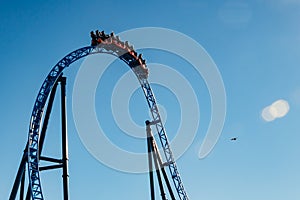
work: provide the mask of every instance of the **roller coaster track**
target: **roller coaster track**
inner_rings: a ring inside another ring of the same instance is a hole
[[[63,58],[55,65],[47,76],[42,85],[37,96],[33,109],[30,121],[28,140],[28,162],[29,184],[31,191],[31,195],[34,200],[39,199],[43,200],[44,198],[42,190],[39,168],[39,136],[41,123],[45,106],[49,95],[53,87],[65,68],[69,66],[74,62],[86,56],[101,53],[110,54],[117,57],[126,63],[132,70],[138,79],[147,101],[150,110],[152,114],[152,119],[155,123],[156,130],[160,140],[165,157],[167,165],[179,198],[182,200],[188,200],[188,197],[179,174],[173,154],[159,113],[154,94],[147,79],[148,77],[148,71],[145,62],[141,63],[142,58],[136,54],[132,47],[129,46],[127,42],[121,42],[118,37],[110,36],[106,39],[96,44],[78,49],[70,53]]]

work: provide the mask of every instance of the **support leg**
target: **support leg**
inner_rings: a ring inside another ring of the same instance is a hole
[[[17,173],[13,187],[10,195],[9,200],[15,200],[17,194],[22,178],[23,177],[26,166],[27,160],[27,150],[28,144],[27,144],[23,154],[19,168]]]
[[[157,153],[155,152],[153,144],[154,141],[152,140],[154,140],[153,137],[150,137],[152,146],[153,153],[152,153],[155,166],[157,177],[158,181],[161,194],[162,200],[166,200],[166,195],[164,191],[163,185],[160,172],[160,167],[158,163]]]
[[[62,79],[60,80],[61,86],[61,110],[62,130],[62,148],[63,172],[63,176],[62,174],[63,180],[63,188],[64,200],[69,200],[68,189],[68,146],[67,126],[66,104],[66,77],[59,77]]]
[[[169,192],[172,200],[175,200],[175,197],[173,191],[171,187],[171,185],[168,178],[162,162],[161,156],[160,155],[156,144],[154,140],[154,152],[156,152],[159,164],[161,170],[167,186]]]
[[[20,200],[23,200],[24,198],[24,194],[25,180],[26,169],[24,169],[24,171],[21,182],[20,191]]]
[[[151,153],[152,155],[150,140],[150,138],[147,138],[148,154],[149,171],[150,185],[151,196],[151,200],[155,200],[154,186],[153,173],[153,167],[152,158]]]
[[[166,200],[166,194],[165,194],[162,182],[160,171],[162,172],[163,176],[165,181],[170,195],[172,200],[175,200],[175,197],[171,187],[171,185],[168,179],[168,177],[164,168],[164,163],[163,165],[162,159],[159,153],[158,148],[152,133],[150,125],[156,124],[155,123],[155,121],[153,122],[146,121],[147,142],[148,146],[148,154],[149,166],[149,170],[152,171],[153,163],[154,162],[158,181],[162,198],[164,200]],[[151,182],[151,176],[153,176],[153,174],[151,175],[149,171],[150,179],[150,183],[151,187],[151,191],[153,186],[153,196],[154,194],[154,188],[153,179]],[[152,154],[153,160],[152,162],[151,156]],[[152,190],[151,193],[152,195]],[[151,162],[151,166],[150,164]]]
[[[152,157],[151,155],[152,153],[151,140],[148,133],[149,132],[148,129],[149,127],[147,126],[147,141],[148,157],[149,170],[150,186],[151,196],[151,200],[155,200],[154,181],[153,178],[153,168]],[[146,125],[150,125],[149,124],[149,121],[146,121]]]

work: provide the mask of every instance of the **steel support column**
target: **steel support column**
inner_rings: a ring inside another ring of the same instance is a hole
[[[26,165],[27,161],[27,152],[28,142],[23,153],[23,155],[18,169],[17,173],[12,189],[9,199],[10,200],[15,200],[20,184],[22,180],[22,178],[24,175]]]
[[[151,200],[155,200],[154,182],[153,177],[153,169],[152,156],[153,150],[152,152],[151,141],[151,135],[149,134],[151,130],[147,130],[150,129],[149,123],[151,122],[147,121],[146,120],[146,125],[147,141],[148,157],[149,172],[150,186]]]
[[[164,165],[160,156],[155,140],[151,131],[151,127],[150,126],[155,124],[155,122],[151,122],[147,120],[145,123],[146,123],[147,142],[148,150],[148,156],[149,170],[150,184],[151,196],[151,200],[154,200],[155,196],[154,192],[153,171],[153,163],[154,161],[154,165],[161,194],[162,200],[166,200],[166,194],[165,194],[161,176],[160,171],[162,172],[166,184],[170,195],[172,200],[176,200],[166,173],[164,169]]]
[[[68,144],[67,127],[67,123],[66,104],[66,77],[60,77],[61,91],[61,114],[62,134],[62,152],[63,176],[62,174],[63,180],[63,192],[64,200],[68,200],[69,199],[68,188],[68,179],[69,175],[68,174]]]

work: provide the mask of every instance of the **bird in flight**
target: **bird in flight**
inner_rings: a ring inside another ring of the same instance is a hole
[[[230,139],[233,141],[237,140],[237,137],[234,137]]]

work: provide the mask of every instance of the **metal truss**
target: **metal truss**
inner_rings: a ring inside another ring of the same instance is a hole
[[[181,200],[188,200],[188,197],[183,185],[183,183],[180,177],[176,164],[167,136],[166,132],[161,119],[156,102],[154,94],[147,79],[144,79],[139,81],[143,90],[151,112],[153,121],[155,125],[157,133],[159,136],[160,141],[163,149],[166,160],[166,164],[168,165],[172,179],[173,181],[178,194]]]
[[[174,159],[160,115],[157,107],[155,98],[147,78],[148,74],[145,62],[142,68],[141,61],[142,58],[137,56],[136,52],[128,46],[124,45],[125,43],[120,41],[119,38],[111,37],[109,39],[96,45],[84,47],[76,50],[70,53],[62,59],[55,65],[47,76],[42,85],[37,96],[33,109],[30,121],[28,140],[28,161],[29,185],[31,189],[31,195],[33,200],[44,200],[41,183],[39,170],[39,147],[40,127],[45,106],[50,93],[55,83],[65,68],[66,68],[74,62],[82,58],[92,54],[105,53],[113,55],[124,61],[133,71],[137,77],[140,83],[152,114],[153,121],[156,121],[156,129],[159,136],[160,140],[174,184],[177,191],[178,195],[181,200],[187,200],[188,197],[185,191]]]

